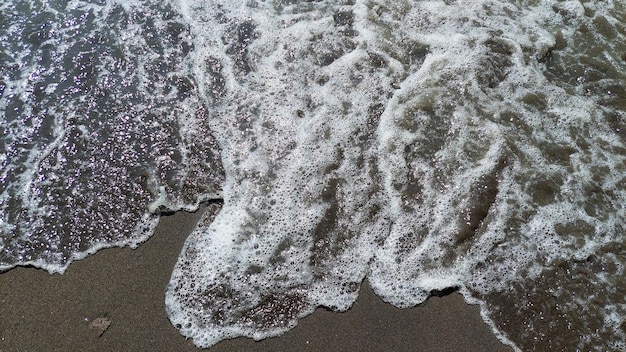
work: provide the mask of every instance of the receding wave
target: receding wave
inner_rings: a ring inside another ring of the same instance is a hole
[[[2,48],[0,106],[5,112],[2,168],[0,269],[29,264],[60,272],[73,260],[104,246],[135,245],[149,237],[161,212],[196,209],[203,200],[224,199],[220,213],[209,212],[186,241],[165,296],[171,322],[201,348],[238,335],[260,339],[284,333],[320,305],[343,312],[355,302],[364,279],[382,299],[400,308],[420,304],[433,293],[457,289],[469,303],[479,304],[484,318],[499,339],[518,350],[626,350],[624,250],[626,139],[623,134],[626,106],[626,10],[620,2],[448,1],[217,1],[68,3],[65,7],[28,2],[2,5]]]

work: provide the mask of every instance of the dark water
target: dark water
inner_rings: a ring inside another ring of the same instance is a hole
[[[0,5],[0,59],[1,163],[0,270],[27,264],[62,273],[72,260],[107,246],[135,246],[150,236],[161,212],[196,209],[200,202],[222,198],[225,204],[215,220],[202,222],[186,242],[165,297],[172,323],[202,348],[241,334],[259,339],[283,333],[318,306],[346,311],[356,299],[361,282],[366,278],[380,298],[402,308],[421,303],[433,292],[458,289],[469,303],[480,304],[484,318],[502,341],[522,351],[625,350],[624,228],[626,191],[626,104],[626,10],[621,2],[559,1],[346,1],[148,2],[7,2]]]
[[[94,4],[75,2],[16,2],[2,4],[1,100],[3,137],[2,141],[2,229],[0,267],[30,264],[52,271],[63,271],[72,259],[106,246],[135,245],[150,236],[156,225],[159,206],[164,205],[171,210],[196,208],[199,202],[218,194],[223,177],[218,148],[208,130],[205,107],[194,92],[193,79],[184,69],[184,60],[194,44],[182,39],[187,28],[170,8],[148,4],[134,8],[125,8],[120,4]]]

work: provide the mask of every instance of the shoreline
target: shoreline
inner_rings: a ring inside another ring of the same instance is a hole
[[[137,249],[123,248],[104,249],[82,260],[73,262],[64,275],[50,274],[40,269],[17,267],[0,275],[0,352],[12,352],[32,350],[61,351],[202,351],[185,338],[170,324],[165,311],[164,294],[171,272],[186,238],[200,218],[204,208],[195,213],[178,212],[173,215],[162,217],[154,235]],[[301,320],[296,328],[280,336],[259,341],[243,338],[223,341],[205,351],[352,351],[416,351],[427,352],[456,350],[490,352],[513,351],[511,347],[501,344],[481,317],[478,306],[465,303],[461,295],[454,293],[441,297],[431,297],[423,305],[407,309],[398,309],[380,300],[366,282],[362,285],[358,300],[348,312],[338,313],[319,308],[311,315]],[[110,325],[106,328],[96,324],[109,321]]]

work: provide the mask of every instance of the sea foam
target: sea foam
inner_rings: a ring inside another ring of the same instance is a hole
[[[220,198],[224,204],[219,214],[207,214],[186,241],[166,294],[166,308],[173,324],[199,347],[208,347],[224,339],[243,336],[259,339],[282,334],[319,306],[343,312],[353,304],[365,278],[382,299],[400,308],[420,304],[434,291],[458,290],[468,302],[481,305],[481,313],[498,338],[515,349],[624,350],[624,201],[626,81],[624,7],[620,2],[556,1],[230,1],[112,2],[2,5],[2,75],[0,103],[3,112],[0,270],[28,264],[62,272],[72,260],[107,246],[136,245],[151,234],[161,212],[196,209],[200,202]]]
[[[533,296],[554,288],[545,278],[559,268],[599,257],[612,261],[620,247],[600,250],[621,242],[624,207],[609,207],[625,197],[618,176],[624,169],[623,140],[605,120],[615,106],[598,107],[598,97],[582,94],[545,69],[555,56],[586,58],[577,51],[576,32],[601,16],[611,23],[615,8],[574,2],[534,4],[494,2],[386,2],[366,1],[331,3],[323,2],[185,3],[200,58],[217,64],[225,88],[220,99],[211,99],[212,128],[221,148],[225,171],[224,208],[212,224],[197,229],[189,238],[173,274],[166,301],[172,322],[202,348],[223,339],[241,335],[258,339],[283,333],[318,306],[347,310],[357,297],[359,285],[366,276],[377,294],[399,308],[421,303],[435,290],[457,287],[469,302],[480,303],[485,317],[506,344],[527,349],[526,334],[549,316],[559,322],[589,301],[589,292],[580,281],[560,284],[578,304],[556,303],[559,316],[510,313],[506,321],[500,319],[504,301],[523,311],[524,295],[508,298],[511,291],[525,286]],[[606,346],[622,346],[623,334],[611,318],[592,325],[603,332]],[[610,317],[624,299],[617,293],[605,295],[591,314]],[[593,340],[564,338],[553,330],[546,338],[555,346],[595,346]],[[585,285],[602,285],[607,274],[591,270]],[[525,329],[506,329],[512,319],[524,320]],[[575,333],[592,332],[591,324],[580,324]],[[193,14],[209,14],[196,21]],[[612,275],[622,275],[620,264]]]

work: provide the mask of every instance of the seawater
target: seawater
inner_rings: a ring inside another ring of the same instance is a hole
[[[1,116],[0,271],[24,264],[62,273],[72,261],[109,246],[136,246],[151,235],[161,213],[196,209],[201,202],[220,201],[224,205],[214,218],[208,214],[186,241],[166,293],[166,306],[172,323],[201,348],[241,335],[259,339],[284,333],[320,305],[340,312],[351,307],[365,278],[382,299],[398,307],[414,306],[441,290],[457,289],[469,303],[479,304],[483,317],[500,340],[518,350],[626,350],[626,290],[624,232],[626,189],[626,7],[621,1],[191,1],[25,1],[0,3],[0,106]]]

